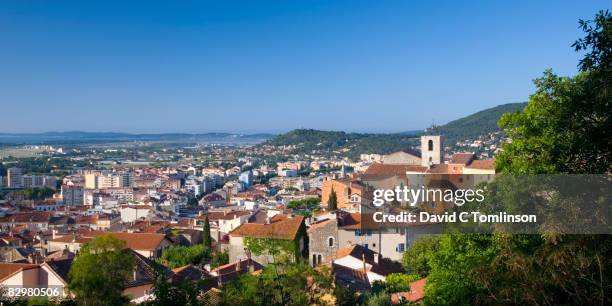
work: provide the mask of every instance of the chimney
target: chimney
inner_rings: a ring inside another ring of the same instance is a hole
[[[380,254],[376,253],[374,256],[374,263],[377,264],[379,263],[380,258]]]
[[[53,240],[56,239],[57,230],[55,229],[53,229],[52,232],[52,238]]]
[[[241,265],[242,261],[240,258],[236,264],[235,269],[235,270],[238,274],[239,273],[241,269]]]
[[[270,224],[271,223],[271,219],[268,215],[268,217],[266,217],[266,221],[265,224]]]
[[[365,253],[362,253],[362,257],[363,269],[363,273],[367,273],[367,269],[365,257]]]

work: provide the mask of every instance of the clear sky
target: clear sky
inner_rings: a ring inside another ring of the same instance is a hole
[[[300,127],[331,130],[387,132],[421,129],[434,123],[441,124],[482,109],[509,102],[526,101],[534,89],[531,81],[549,68],[562,75],[575,74],[579,55],[569,46],[581,35],[577,19],[591,19],[598,10],[609,8],[607,1],[343,1],[163,1],[48,1],[2,0],[0,4],[0,132],[32,132],[77,130],[149,133],[154,132],[281,132]]]

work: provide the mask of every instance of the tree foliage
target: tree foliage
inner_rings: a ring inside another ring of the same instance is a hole
[[[530,304],[603,305],[612,303],[610,275],[612,270],[612,241],[609,235],[570,235],[548,230],[535,235],[515,234],[471,235],[443,235],[439,250],[427,261],[431,269],[426,286],[426,304]],[[587,51],[584,59],[580,61],[580,74],[574,77],[560,77],[549,71],[535,81],[536,91],[523,111],[504,115],[499,124],[512,141],[503,146],[504,151],[497,155],[496,167],[506,174],[607,174],[611,172],[612,144],[610,134],[610,105],[612,26],[612,16],[607,12],[599,12],[593,21],[579,22],[586,36],[573,44],[577,51]],[[501,181],[495,184],[506,184],[491,204],[511,211],[521,204],[517,197],[532,186],[521,187],[511,180]]]
[[[221,294],[221,305],[327,305],[327,301],[333,300],[333,290],[331,273],[329,269],[322,269],[316,270],[305,264],[294,264],[282,266],[280,273],[274,268],[270,266],[266,267],[261,274],[255,276],[250,274],[246,274],[236,281],[224,287]]]
[[[56,192],[52,189],[47,187],[41,187],[39,188],[29,188],[23,189],[23,191],[24,199],[29,200],[40,200],[45,199],[50,197]]]
[[[580,62],[581,73],[574,77],[560,77],[547,70],[542,77],[535,80],[536,91],[523,111],[504,115],[499,124],[513,141],[503,146],[504,151],[497,155],[497,168],[503,172],[517,173],[609,173],[612,169],[611,105],[612,77],[611,62],[612,26],[612,15],[607,11],[598,13],[593,21],[580,21],[581,26],[585,31],[586,35],[575,43],[576,50],[588,52]]]
[[[329,211],[333,211],[337,210],[337,195],[335,191],[332,186],[332,188],[328,200],[328,209]]]
[[[151,292],[155,298],[140,305],[146,306],[184,305],[190,306],[201,305],[206,305],[200,298],[199,282],[195,282],[190,280],[185,280],[173,283],[168,278],[168,274],[166,268],[163,266],[158,264],[154,264],[154,280]]]
[[[413,242],[413,244],[403,253],[403,264],[408,273],[420,275],[420,276],[424,277],[428,275],[431,269],[429,262],[432,257],[439,249],[441,236],[430,235],[421,237]]]
[[[212,248],[212,240],[210,228],[210,224],[208,216],[208,214],[206,214],[204,222],[202,236],[203,234],[203,243],[204,247],[208,248]]]
[[[292,240],[286,240],[266,238],[260,238],[244,237],[244,245],[250,250],[253,255],[260,256],[265,256],[267,260],[271,256],[273,263],[285,263],[297,260],[297,248],[296,241]]]
[[[212,255],[211,249],[206,247],[201,244],[190,246],[172,246],[166,249],[163,253],[160,259],[160,262],[165,265],[172,269],[184,266],[190,264],[198,265],[206,263],[210,261]]]
[[[111,234],[106,234],[98,237],[82,246],[78,255],[72,265],[69,272],[69,288],[71,292],[75,294],[76,300],[79,304],[86,305],[123,305],[128,300],[123,294],[123,288],[132,275],[134,268],[134,258],[131,250],[127,249],[124,242],[116,238]]]

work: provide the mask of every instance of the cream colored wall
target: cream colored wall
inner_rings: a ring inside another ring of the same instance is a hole
[[[57,242],[49,241],[48,243],[48,247],[47,251],[50,252],[61,250],[64,250],[67,244],[69,250],[72,252],[76,252],[76,251],[80,250],[80,243],[73,243]]]
[[[6,279],[2,281],[2,285],[5,286],[22,286],[23,284],[23,273],[19,272],[21,273],[17,273]]]

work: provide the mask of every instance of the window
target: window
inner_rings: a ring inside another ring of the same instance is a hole
[[[434,141],[430,140],[428,142],[428,151],[433,151],[433,142]]]
[[[354,236],[361,236],[361,231],[359,230],[355,230],[354,234],[356,235]]]
[[[397,252],[404,252],[405,248],[405,244],[403,243],[399,243],[397,247],[396,248]]]
[[[363,247],[366,249],[368,249],[368,244],[366,243],[367,244],[363,244]]]
[[[318,256],[318,264],[321,264],[322,262],[322,256],[320,253]]]
[[[372,231],[370,230],[366,230],[366,236],[372,236]]]
[[[333,247],[334,245],[334,239],[333,237],[329,237],[328,240],[328,245],[329,247]]]

